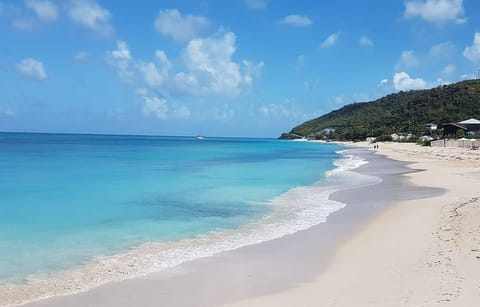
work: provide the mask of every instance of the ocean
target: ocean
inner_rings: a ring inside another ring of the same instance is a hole
[[[67,284],[64,292],[74,292],[82,287],[94,286],[109,280],[127,278],[173,266],[188,260],[280,237],[326,221],[329,214],[343,208],[344,204],[328,200],[328,195],[336,190],[357,185],[373,184],[373,179],[348,171],[366,162],[350,155],[341,153],[343,146],[327,143],[284,141],[271,139],[211,138],[139,136],[5,133],[0,134],[0,285],[32,286],[55,282],[57,292],[59,277]]]

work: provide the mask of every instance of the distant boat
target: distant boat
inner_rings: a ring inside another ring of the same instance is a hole
[[[204,140],[204,137],[202,136],[196,136],[196,139],[199,140]]]

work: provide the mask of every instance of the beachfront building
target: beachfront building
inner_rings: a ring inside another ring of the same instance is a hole
[[[321,131],[325,134],[328,135],[334,132],[335,132],[336,129],[334,128],[332,128],[328,127],[330,128],[325,128]]]
[[[412,134],[399,134],[395,133],[390,135],[392,141],[400,142],[402,141],[406,141],[412,138]]]
[[[443,130],[443,136],[445,137],[452,136],[456,136],[458,131],[463,129],[464,135],[480,135],[480,120],[475,119],[471,119],[466,120],[456,123],[449,123],[441,124],[440,126]]]

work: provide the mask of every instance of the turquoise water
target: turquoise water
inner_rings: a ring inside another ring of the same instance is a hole
[[[183,137],[116,136],[0,133],[0,281],[18,281],[28,275],[56,271],[87,262],[95,256],[115,254],[149,241],[176,241],[215,231],[240,229],[244,225],[260,219],[275,210],[268,201],[298,186],[308,186],[325,178],[325,171],[333,168],[333,161],[338,158],[339,145],[257,139],[208,138],[204,141]]]

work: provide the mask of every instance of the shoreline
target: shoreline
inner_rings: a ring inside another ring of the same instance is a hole
[[[326,306],[437,306],[476,306],[480,300],[480,284],[477,276],[480,271],[480,210],[480,153],[463,149],[422,147],[414,144],[381,143],[378,154],[391,159],[407,162],[410,169],[419,170],[405,175],[416,186],[432,186],[444,189],[443,194],[428,198],[399,201],[376,216],[345,242],[341,243],[335,253],[335,257],[326,270],[316,275],[314,280],[283,291],[238,301],[227,306],[316,306],[320,303]],[[364,146],[368,144],[363,143],[352,146]]]
[[[304,210],[299,214],[313,214],[305,220],[299,219],[300,224],[296,225],[285,220],[279,229],[269,229],[263,218],[255,223],[243,227],[241,233],[245,238],[235,234],[236,231],[228,231],[223,234],[213,234],[199,238],[172,243],[173,249],[168,243],[154,242],[143,244],[124,253],[97,257],[83,265],[77,266],[67,270],[44,275],[35,275],[25,278],[26,284],[22,285],[14,284],[7,284],[0,287],[0,297],[3,289],[4,300],[0,299],[0,305],[23,305],[60,296],[66,296],[87,292],[95,288],[109,283],[138,278],[168,269],[199,258],[210,257],[216,254],[250,245],[258,244],[300,231],[325,221],[330,214],[343,208],[344,204],[328,200],[328,195],[332,192],[326,187],[320,186],[316,183],[310,186],[295,188],[271,200],[275,207],[289,206],[290,201],[306,196],[320,202],[325,202],[326,209],[321,207],[314,210],[310,209]],[[339,173],[345,172],[366,162],[353,156],[343,155],[335,163],[335,168],[326,173],[332,173],[331,181],[340,182]],[[175,262],[164,265],[159,259],[171,253]],[[345,183],[336,186],[334,182],[327,185],[334,190],[345,189]],[[228,242],[224,237],[239,241],[238,245],[227,246]],[[366,184],[365,179],[350,178],[362,186]],[[260,231],[260,239],[255,239],[253,231]],[[196,246],[195,241],[199,241],[202,245]],[[324,214],[322,210],[328,210]],[[257,224],[264,227],[254,226]]]
[[[367,199],[378,186],[367,186],[354,188],[366,198],[363,202],[358,197],[350,202],[359,206],[351,205],[329,216],[328,222],[276,239],[184,263],[174,268],[129,280],[109,283],[86,292],[60,297],[56,297],[28,304],[27,306],[82,306],[86,305],[111,306],[129,306],[133,305],[156,306],[158,301],[167,301],[174,306],[217,306],[290,289],[306,282],[313,281],[316,275],[325,270],[333,257],[338,244],[346,240],[380,211],[394,202],[383,197],[372,206]],[[360,167],[358,170],[366,174],[383,172],[387,178],[379,185],[385,184],[385,188],[394,186],[411,187],[402,175],[410,171],[403,164],[376,156],[367,150],[363,153],[369,156],[370,163]],[[419,197],[425,197],[440,191],[420,188],[417,192]]]

